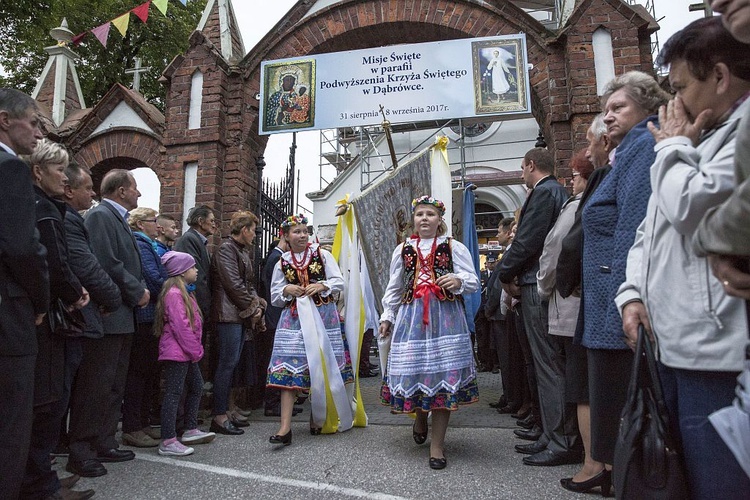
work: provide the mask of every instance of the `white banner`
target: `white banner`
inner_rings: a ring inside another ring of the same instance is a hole
[[[260,134],[293,131],[326,129],[380,124],[384,118],[394,123],[530,113],[530,103],[525,34],[393,46],[261,62]]]

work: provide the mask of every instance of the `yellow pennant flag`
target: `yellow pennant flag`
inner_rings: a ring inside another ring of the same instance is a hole
[[[128,28],[129,24],[130,12],[124,14],[111,21],[112,23],[117,29],[123,37],[126,35]]]
[[[152,0],[152,4],[157,7],[160,12],[164,15],[166,16],[168,5],[168,0]]]

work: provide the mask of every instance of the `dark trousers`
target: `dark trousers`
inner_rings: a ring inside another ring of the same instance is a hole
[[[541,426],[538,392],[533,358],[527,335],[523,318],[523,313],[519,304],[514,315],[515,319],[514,323],[516,335],[523,365],[523,374],[525,382],[524,397],[524,402],[530,402],[533,414],[537,417],[537,423]]]
[[[15,499],[19,493],[26,465],[31,435],[33,407],[34,371],[36,360],[36,355],[25,356],[0,356],[0,497]]]
[[[132,433],[149,426],[149,416],[151,409],[153,388],[159,376],[158,354],[159,344],[159,339],[153,335],[153,323],[140,323],[134,336],[131,349],[124,393],[123,416],[122,429],[123,433]]]
[[[491,331],[496,348],[497,358],[497,364],[500,370],[503,389],[508,405],[513,408],[520,407],[524,401],[524,366],[515,330],[508,331],[507,323],[514,322],[514,315],[511,311],[511,321],[507,322],[503,320],[497,321],[490,321]]]
[[[161,439],[166,440],[176,437],[176,418],[184,388],[188,389],[184,405],[184,422],[185,430],[192,430],[198,428],[197,418],[202,392],[203,380],[198,363],[169,361],[163,362],[165,383],[165,390],[161,413]]]
[[[60,422],[65,410],[62,400],[34,408],[31,440],[21,492],[22,499],[43,499],[55,493],[61,486],[56,473],[51,466],[50,455],[59,437]]]
[[[482,366],[486,369],[494,369],[496,356],[492,350],[491,345],[491,330],[490,321],[485,318],[483,314],[475,319],[475,331],[477,357]]]
[[[361,350],[360,352],[359,367],[360,372],[365,371],[365,372],[374,368],[374,367],[370,362],[370,353],[373,339],[374,339],[374,329],[367,329],[363,334]]]
[[[536,284],[521,286],[522,297],[521,302],[526,330],[533,358],[539,396],[540,413],[544,433],[541,439],[546,442],[548,450],[559,453],[570,451],[579,444],[576,410],[575,405],[565,403],[565,363],[564,346],[561,338],[548,334],[548,303],[539,298]]]
[[[680,440],[686,467],[691,496],[696,499],[710,499],[719,498],[729,500],[747,499],[750,494],[750,479],[744,472],[735,457],[709,421],[708,416],[715,411],[733,404],[738,372],[727,372],[674,369],[659,363],[659,371],[669,418],[670,431]]]
[[[231,386],[234,372],[239,363],[244,341],[244,333],[242,324],[229,323],[217,323],[215,330],[218,340],[218,351],[219,359],[215,374],[214,383],[214,396],[213,415],[219,415],[226,413],[228,409]]]
[[[115,436],[121,412],[121,408],[129,360],[133,334],[111,334],[99,339],[82,338],[83,355],[71,397],[70,437],[70,460],[75,461],[95,459],[98,452],[118,447]]]
[[[264,386],[264,408],[267,410],[272,410],[280,407],[280,390],[276,388],[266,386],[267,372],[272,353],[275,334],[275,329],[269,329],[260,335],[259,341],[261,347],[260,351],[263,355],[263,358],[259,360],[259,371],[262,371],[261,375]]]
[[[73,384],[82,360],[83,355],[82,338],[78,337],[72,337],[65,340],[65,374],[63,396],[62,404],[63,408],[59,434],[57,442],[66,446],[69,444],[68,429],[68,418]]]
[[[36,362],[35,373],[34,406],[30,446],[21,491],[22,498],[30,499],[45,498],[55,493],[60,487],[59,481],[51,466],[50,455],[59,438],[60,424],[67,403],[64,399],[65,389],[65,359],[66,339],[51,332],[46,322],[36,328],[39,351]]]

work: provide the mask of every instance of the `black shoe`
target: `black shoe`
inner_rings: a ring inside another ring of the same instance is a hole
[[[420,433],[416,431],[416,418],[412,428],[413,438],[416,444],[420,445],[425,443],[427,439],[428,433],[428,428],[425,428],[424,432]],[[427,424],[427,422],[424,423]]]
[[[436,458],[430,457],[429,462],[430,469],[439,470],[446,468],[447,462],[446,458]]]
[[[79,476],[92,478],[95,477],[99,477],[107,474],[107,469],[98,460],[92,459],[80,461],[68,461],[66,468],[67,471]]]
[[[526,418],[517,420],[515,424],[525,429],[531,429],[536,423],[536,416],[532,413],[530,413]]]
[[[65,457],[69,456],[69,448],[67,444],[63,443],[58,443],[55,447],[51,453],[51,456],[60,457]]]
[[[538,440],[537,442],[526,444],[521,444],[515,445],[515,451],[519,453],[529,455],[533,455],[542,451],[546,450],[547,445]]]
[[[491,371],[492,374],[498,374],[500,373],[499,368],[493,368]]]
[[[531,408],[528,408],[522,412],[519,412],[511,414],[511,418],[518,419],[525,419],[531,412]]]
[[[315,427],[310,427],[310,434],[314,436],[320,435],[322,430],[321,428]]]
[[[127,461],[135,459],[135,453],[130,450],[122,450],[113,448],[113,449],[106,450],[98,452],[97,457],[97,461],[104,463],[114,463]]]
[[[231,419],[232,424],[236,427],[238,428],[243,427],[248,427],[250,426],[249,421],[244,421],[233,419]]]
[[[586,493],[594,488],[599,487],[601,488],[601,493],[603,497],[610,497],[612,484],[611,471],[604,469],[599,473],[586,481],[578,482],[574,482],[572,478],[564,478],[559,480],[563,488],[569,491],[580,493]]]
[[[556,466],[560,465],[581,463],[583,461],[583,457],[582,453],[575,451],[557,453],[547,449],[536,454],[522,458],[525,465],[540,466]]]
[[[78,491],[65,488],[60,488],[56,494],[51,497],[55,499],[60,498],[64,500],[87,500],[95,495],[95,491],[92,489]]]
[[[497,409],[497,412],[501,414],[510,414],[515,413],[518,409],[517,407],[513,407],[509,405],[505,406]]]
[[[291,445],[292,441],[292,433],[291,429],[284,435],[274,435],[269,438],[269,442],[272,444],[280,444],[286,446]]]
[[[514,430],[514,433],[518,438],[533,441],[537,441],[541,436],[543,432],[540,427],[535,425],[530,429],[526,430],[518,429]]]
[[[244,430],[237,428],[228,418],[223,424],[220,424],[214,420],[211,421],[210,430],[212,432],[228,435],[240,435],[244,434]]]
[[[379,374],[377,371],[369,370],[360,370],[359,373],[359,378],[370,378],[379,376]]]

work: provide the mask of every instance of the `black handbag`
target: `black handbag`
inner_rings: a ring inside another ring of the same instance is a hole
[[[65,337],[78,337],[83,335],[86,323],[84,318],[80,310],[75,310],[69,311],[61,299],[52,302],[51,306],[48,312],[48,319],[51,331],[57,335]]]
[[[675,442],[670,433],[666,408],[652,345],[643,327],[640,325],[626,403],[621,415],[620,427],[614,453],[613,480],[617,499],[683,499],[688,498],[687,480],[682,459],[675,447]]]

